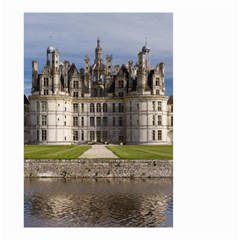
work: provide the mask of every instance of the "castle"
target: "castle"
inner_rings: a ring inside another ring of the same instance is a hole
[[[32,87],[31,96],[24,98],[25,116],[24,114],[24,142],[34,144],[82,144],[99,142],[137,144],[172,144],[173,140],[173,97],[165,96],[165,82],[164,63],[160,63],[156,65],[155,69],[151,69],[149,58],[150,50],[146,43],[138,54],[138,63],[134,64],[131,60],[126,64],[113,66],[112,61],[112,55],[106,55],[106,61],[104,65],[103,54],[99,37],[95,51],[95,58],[92,65],[88,56],[85,57],[85,68],[77,69],[74,63],[70,64],[69,61],[60,62],[60,52],[52,46],[48,46],[46,54],[46,64],[41,74],[38,73],[38,65],[37,61],[32,61]]]

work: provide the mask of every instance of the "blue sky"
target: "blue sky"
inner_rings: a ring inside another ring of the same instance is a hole
[[[164,62],[165,66],[166,95],[171,95],[173,91],[173,17],[172,13],[24,13],[24,92],[27,96],[31,94],[31,64],[32,60],[37,60],[39,67],[39,73],[41,73],[46,61],[46,50],[50,43],[50,36],[52,36],[52,45],[60,51],[60,56],[61,62],[68,60],[72,63],[74,62],[78,69],[84,66],[84,59],[85,55],[89,56],[92,64],[94,60],[94,52],[98,36],[100,37],[104,60],[107,54],[113,54],[113,64],[122,64],[127,63],[130,59],[137,63],[137,55],[145,43],[146,36],[149,48],[150,46],[150,64],[153,69],[157,63]]]

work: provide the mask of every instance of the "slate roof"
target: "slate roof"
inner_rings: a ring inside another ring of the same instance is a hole
[[[25,94],[24,97],[24,106],[26,104],[30,104],[29,100],[27,98]]]
[[[171,95],[168,100],[167,103],[167,105],[173,105],[173,95]]]

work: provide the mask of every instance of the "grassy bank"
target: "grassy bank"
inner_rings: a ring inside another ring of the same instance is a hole
[[[85,146],[65,145],[25,145],[24,148],[24,159],[77,159],[84,152],[90,148],[90,146]]]
[[[173,159],[173,146],[171,145],[124,145],[122,146],[108,146],[107,148],[116,154],[119,158],[124,159],[156,159],[169,160]]]

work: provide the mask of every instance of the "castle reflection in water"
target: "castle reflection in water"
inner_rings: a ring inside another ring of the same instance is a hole
[[[173,182],[171,178],[139,179],[58,179],[52,179],[25,179],[24,214],[24,226],[27,227],[172,227],[173,223]]]

